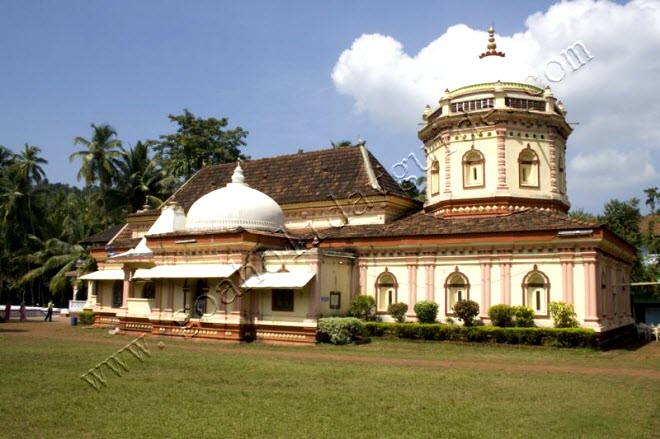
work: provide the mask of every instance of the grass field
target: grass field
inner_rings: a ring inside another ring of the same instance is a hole
[[[108,387],[98,392],[80,380],[79,376],[136,337],[132,335],[109,335],[107,330],[71,327],[62,322],[47,323],[37,322],[0,324],[0,437],[224,437],[228,438],[259,437],[271,438],[312,437],[557,438],[660,438],[660,341],[634,350],[594,351],[475,346],[383,340],[360,346],[277,347],[258,345],[236,345],[154,338],[147,339],[153,357],[142,363],[129,357],[130,370],[120,378],[107,371]],[[162,339],[166,347],[161,351],[155,345]]]

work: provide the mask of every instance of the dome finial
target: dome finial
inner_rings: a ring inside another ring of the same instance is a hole
[[[232,176],[232,183],[244,184],[245,183],[245,179],[242,168],[241,169],[240,162],[237,162],[237,167],[236,167]]]
[[[496,56],[505,57],[505,53],[496,51],[497,46],[495,42],[494,27],[491,25],[488,30],[489,35],[487,49],[489,49],[478,57],[481,59],[488,56]]]

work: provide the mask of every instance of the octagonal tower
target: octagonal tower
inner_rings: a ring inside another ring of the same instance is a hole
[[[543,89],[530,83],[531,75],[524,80],[511,81],[507,76],[512,70],[524,75],[532,70],[523,66],[519,68],[504,58],[505,54],[496,50],[493,27],[490,27],[488,50],[481,54],[479,62],[484,67],[477,72],[476,83],[445,92],[435,110],[427,106],[423,116],[425,124],[418,134],[425,147],[427,171],[427,192],[426,211],[445,217],[488,215],[496,215],[533,207],[555,212],[567,212],[570,206],[567,196],[565,167],[566,141],[572,130],[565,120],[566,112],[561,102],[557,102],[549,88]]]

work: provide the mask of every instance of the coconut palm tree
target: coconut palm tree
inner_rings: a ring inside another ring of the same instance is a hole
[[[138,141],[134,148],[132,147],[127,150],[123,150],[121,158],[118,164],[117,186],[113,194],[118,206],[126,208],[127,204],[131,214],[146,205],[157,206],[162,203],[162,198],[168,195],[168,189],[176,183],[176,179],[165,171],[160,165],[159,155],[149,158],[149,144]]]
[[[121,141],[116,138],[117,134],[114,128],[107,124],[98,125],[92,124],[93,134],[90,140],[79,136],[74,139],[74,144],[79,145],[83,145],[85,149],[72,153],[70,157],[70,162],[77,158],[81,158],[82,164],[77,176],[78,180],[84,178],[88,187],[98,182],[101,194],[101,198],[104,215],[104,225],[108,226],[109,218],[106,202],[106,197],[109,187],[112,183],[117,173],[117,163],[118,159],[121,155]]]
[[[26,180],[31,185],[38,183],[45,178],[45,173],[41,165],[48,164],[47,160],[39,156],[41,149],[36,146],[31,146],[26,143],[23,151],[15,155],[11,165],[16,171],[17,176]]]
[[[66,277],[66,273],[73,270],[78,266],[82,265],[84,267],[83,271],[87,271],[91,268],[93,261],[91,257],[83,247],[76,244],[72,244],[53,238],[43,241],[33,235],[29,237],[39,245],[40,249],[32,254],[28,256],[28,261],[39,266],[29,271],[19,279],[19,283],[23,284],[52,275],[49,282],[49,289],[51,293],[56,294],[64,292],[68,286],[68,282]]]

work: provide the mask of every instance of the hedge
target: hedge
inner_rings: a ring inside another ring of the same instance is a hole
[[[78,322],[79,324],[84,325],[90,325],[94,323],[95,319],[95,315],[93,311],[82,311],[77,314]]]
[[[402,324],[367,322],[365,326],[365,334],[374,337],[394,337],[403,339],[447,341],[524,345],[567,347],[575,348],[580,347],[597,347],[597,338],[595,333],[592,329],[574,328],[504,328],[492,326],[474,326],[470,327],[455,325],[407,323]]]

